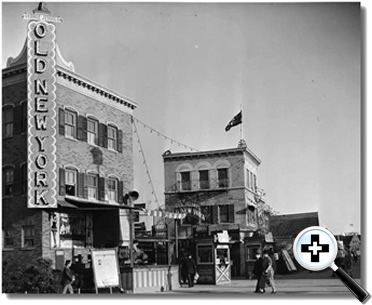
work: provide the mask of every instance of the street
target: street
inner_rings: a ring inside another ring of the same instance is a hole
[[[263,296],[267,296],[274,297],[279,295],[300,294],[325,295],[332,295],[335,293],[339,296],[343,296],[352,298],[354,297],[338,278],[331,278],[327,279],[280,279],[276,280],[277,295],[271,295],[271,289],[267,287],[266,292]],[[261,295],[253,292],[256,284],[256,280],[239,279],[237,280],[232,280],[231,283],[222,285],[196,285],[190,288],[186,286],[186,285],[180,288],[176,288],[165,293],[169,294],[217,294],[224,293],[228,294],[253,296],[260,297]],[[356,280],[360,283],[359,279]]]

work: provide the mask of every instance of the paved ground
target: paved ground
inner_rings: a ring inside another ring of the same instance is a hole
[[[271,288],[267,288],[264,297],[273,297],[282,295],[289,296],[289,295],[300,296],[301,294],[326,296],[325,295],[340,297],[348,297],[353,298],[351,293],[337,277],[332,277],[332,272],[330,268],[323,271],[311,272],[305,270],[285,275],[276,275],[276,281],[277,295],[271,295]],[[173,288],[173,290],[165,293],[168,294],[203,294],[207,295],[214,294],[233,294],[236,296],[249,296],[262,297],[262,295],[254,293],[256,282],[256,280],[240,279],[233,279],[231,283],[220,285],[196,285],[191,288],[184,286],[180,288]],[[360,266],[354,266],[353,271],[356,281],[360,283]]]
[[[300,294],[327,295],[348,296],[353,297],[349,291],[338,278],[331,278],[327,279],[277,279],[276,281],[277,295]],[[244,295],[261,296],[253,292],[255,288],[256,282],[255,280],[245,280],[241,279],[231,281],[231,283],[220,285],[196,285],[191,288],[185,286],[181,288],[175,288],[171,291],[165,293],[169,294],[220,294],[222,293],[238,295]],[[272,296],[270,288],[267,288],[265,295]]]

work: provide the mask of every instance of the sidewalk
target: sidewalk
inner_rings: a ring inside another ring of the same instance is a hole
[[[348,296],[353,297],[349,290],[348,290],[338,278],[330,278],[328,279],[278,279],[275,281],[276,285],[277,293],[276,295],[271,295],[271,288],[267,288],[265,295],[276,296],[277,295],[300,294],[326,295],[343,296],[347,297]],[[165,293],[172,294],[229,294],[233,294],[239,296],[249,296],[247,295],[258,297],[263,296],[254,292],[256,284],[256,280],[240,279],[237,280],[232,280],[230,283],[221,285],[204,285],[200,284],[190,288],[188,287],[181,287],[173,288],[173,290]],[[356,280],[360,283],[360,279]]]

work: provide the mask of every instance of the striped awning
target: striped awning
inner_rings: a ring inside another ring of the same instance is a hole
[[[182,219],[186,217],[188,215],[185,213],[171,212],[165,211],[155,210],[139,209],[142,211],[147,215],[150,216],[162,217],[172,219]]]

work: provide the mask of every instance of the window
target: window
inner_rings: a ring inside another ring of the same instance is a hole
[[[89,174],[88,173],[87,178],[88,197],[88,198],[93,199],[98,199],[98,176],[95,174]]]
[[[246,260],[249,261],[255,261],[256,259],[256,253],[259,249],[260,251],[260,245],[253,245],[251,246],[252,245],[248,246],[247,247],[246,255],[247,254]]]
[[[108,148],[112,149],[117,150],[117,128],[109,125],[107,131]]]
[[[66,168],[65,173],[65,179],[66,193],[67,195],[76,196],[77,194],[77,175],[78,173],[76,169],[70,168]]]
[[[180,173],[181,177],[181,190],[191,190],[191,185],[190,172],[182,172]]]
[[[22,227],[23,239],[23,247],[26,248],[34,247],[35,245],[35,229],[34,225],[28,225]]]
[[[75,112],[66,109],[65,112],[65,135],[69,137],[76,138],[76,121],[77,115]]]
[[[88,142],[90,144],[97,144],[98,140],[98,122],[97,120],[92,118],[88,118],[87,123]]]
[[[217,169],[218,175],[218,187],[221,188],[225,188],[229,186],[228,175],[228,170],[227,168]]]
[[[209,171],[207,170],[200,170],[199,173],[199,177],[200,189],[209,189]]]
[[[234,206],[232,205],[223,205],[219,206],[219,219],[220,223],[233,223],[234,221]]]
[[[9,106],[3,108],[3,137],[11,137],[13,134],[13,107]]]
[[[200,264],[206,263],[206,264],[214,262],[213,261],[213,246],[211,245],[198,245],[197,248],[197,263],[202,263]]]
[[[3,236],[4,240],[3,243],[3,248],[13,248],[14,246],[14,229],[10,227],[8,227],[3,230]]]
[[[13,195],[14,177],[14,168],[12,167],[6,167],[4,168],[3,169],[3,195],[5,196],[9,195]]]
[[[114,178],[109,178],[107,182],[108,192],[108,197],[109,201],[113,201],[117,202],[118,186],[118,179]]]

